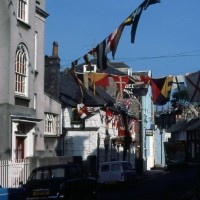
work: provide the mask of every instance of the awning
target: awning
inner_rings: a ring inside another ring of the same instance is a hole
[[[34,123],[38,123],[42,121],[42,119],[33,118],[33,117],[18,116],[11,116],[12,122],[21,122],[32,123],[36,124]]]

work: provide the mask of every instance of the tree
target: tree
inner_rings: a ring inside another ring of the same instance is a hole
[[[188,103],[188,99],[189,99],[187,90],[183,90],[183,91],[174,92],[172,95],[172,98],[170,102],[172,107],[175,109],[183,109],[183,104],[184,106],[187,101]]]
[[[185,118],[186,116],[187,118],[189,110],[195,117],[197,117],[199,116],[200,106],[200,102],[189,102],[189,98],[187,89],[182,91],[175,92],[172,94],[172,98],[170,102],[173,109],[179,111],[184,114]]]

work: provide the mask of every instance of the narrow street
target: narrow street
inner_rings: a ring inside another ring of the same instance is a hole
[[[138,182],[137,186],[123,187],[115,186],[111,186],[101,189],[100,193],[97,200],[116,200],[120,199],[127,200],[179,200],[177,199],[184,200],[195,199],[193,193],[194,190],[200,180],[200,166],[196,164],[191,164],[188,168],[183,170],[165,171],[158,173],[154,173],[152,169],[152,173],[147,177],[143,179],[141,178]]]

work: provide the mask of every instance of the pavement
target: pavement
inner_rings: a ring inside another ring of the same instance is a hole
[[[148,170],[144,172],[142,173],[144,174],[137,175],[137,179],[138,181],[142,181],[155,176],[159,175],[163,173],[165,173],[168,171],[164,168],[156,168],[154,169]]]
[[[165,173],[169,173],[169,169],[168,171],[165,167],[163,168],[154,168],[150,170],[145,171],[143,174],[139,175],[137,175],[137,181],[140,182],[144,181],[152,177],[154,177],[161,174]],[[195,200],[200,200],[200,183],[198,186],[194,188],[194,191],[188,191],[185,195],[180,198],[180,199]],[[200,167],[200,163],[189,163],[189,166],[195,165]],[[197,192],[194,192],[195,191]]]

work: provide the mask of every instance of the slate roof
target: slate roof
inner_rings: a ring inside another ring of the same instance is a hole
[[[170,127],[171,128],[166,129],[166,132],[170,133],[177,132],[184,130],[185,127],[186,129],[186,125],[187,121],[185,120],[181,120],[183,121],[178,121]]]
[[[106,69],[103,70],[103,73],[106,73],[116,75],[128,75],[122,72],[118,69],[116,68],[127,68],[128,66],[122,62],[121,63],[119,62],[117,63],[107,62],[107,66]],[[83,73],[83,65],[85,65],[85,63],[82,63],[80,64],[75,67],[76,71],[76,72]],[[93,59],[89,61],[92,63],[90,64],[97,64],[97,59]]]
[[[68,70],[61,74],[60,97],[60,99],[65,106],[77,107],[77,104],[83,103],[87,106],[96,107],[106,106],[105,105],[113,106],[115,102],[115,100],[102,89],[98,87],[96,87],[95,91],[95,95],[94,93],[92,89],[93,88],[87,89],[82,83],[81,88],[80,90],[80,88],[78,84],[70,72],[70,70]]]
[[[186,129],[187,131],[192,130],[199,129],[200,127],[200,120],[198,117],[195,122],[192,124]]]
[[[166,130],[166,132],[172,133],[175,132],[185,131],[190,129],[191,126],[192,128],[194,124],[198,121],[199,121],[199,118],[193,118],[195,119],[191,119],[190,121],[185,120],[179,121],[175,124],[171,126],[171,127]]]

